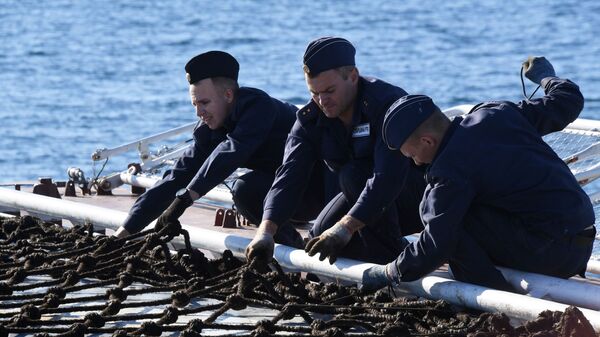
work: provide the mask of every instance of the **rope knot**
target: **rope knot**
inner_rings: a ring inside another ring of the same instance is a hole
[[[205,326],[204,322],[200,319],[192,319],[192,320],[188,322],[187,328],[186,330],[190,331],[190,332],[201,333],[202,331]]]
[[[121,248],[117,238],[113,236],[109,236],[107,237],[103,237],[97,240],[96,244],[99,246],[92,254],[93,256],[97,256],[108,252],[111,252],[119,248]]]
[[[136,333],[141,334],[143,334],[149,336],[159,336],[162,334],[163,330],[161,326],[156,323],[152,321],[145,321],[147,322],[143,322],[140,329],[136,331]]]
[[[190,302],[190,298],[187,292],[183,290],[180,290],[175,292],[171,295],[172,305],[181,308],[185,307]]]
[[[101,315],[104,316],[111,316],[116,314],[120,311],[121,307],[121,302],[117,300],[113,300],[108,302],[104,310],[102,310]]]
[[[13,268],[11,277],[8,279],[7,283],[11,285],[17,284],[23,281],[27,276],[27,275],[26,271],[22,268]]]
[[[27,304],[23,306],[20,309],[21,314],[24,315],[33,320],[39,320],[41,317],[41,313],[39,309],[35,305],[31,304]]]
[[[119,274],[119,282],[117,286],[119,288],[124,288],[128,286],[133,282],[133,278],[131,274],[128,272],[123,272]]]
[[[127,332],[127,330],[119,329],[121,330],[117,330],[113,333],[112,337],[127,337],[129,336]]]
[[[319,319],[315,319],[310,325],[310,326],[312,330],[311,334],[315,335],[319,335],[320,333],[320,331],[322,331],[326,329],[326,325],[324,321]]]
[[[323,337],[345,337],[345,333],[339,328],[335,327],[333,328],[327,329],[323,335]]]
[[[84,337],[87,330],[87,326],[85,324],[81,323],[74,323],[73,325],[72,323],[70,330],[63,336],[68,337]]]
[[[159,237],[158,233],[150,233],[146,235],[144,240],[145,242],[145,246],[148,248],[146,249],[151,249],[161,244],[160,235]]]
[[[247,306],[247,302],[244,298],[237,294],[232,294],[226,297],[227,302],[231,307],[234,310],[242,310],[246,308]]]
[[[53,294],[59,297],[60,299],[65,298],[66,294],[66,292],[63,288],[59,287],[53,287],[48,290],[47,294]]]
[[[186,292],[191,292],[204,289],[205,285],[205,279],[202,277],[195,277],[188,280],[187,285]]]
[[[5,282],[0,282],[0,295],[12,295],[12,290],[10,286],[10,285]]]
[[[163,311],[163,315],[157,322],[157,324],[162,325],[175,323],[178,319],[179,315],[177,308],[173,307],[168,307]]]
[[[61,301],[61,299],[58,295],[51,293],[48,294],[44,296],[44,301],[42,305],[43,308],[56,308],[60,305]]]
[[[117,300],[122,302],[126,300],[127,299],[127,295],[122,288],[114,288],[110,289],[107,289],[105,296],[108,300]]]
[[[79,263],[79,264],[77,268],[77,272],[80,272],[91,269],[96,266],[97,261],[96,258],[88,254],[80,256],[75,260]]]
[[[18,315],[14,315],[10,320],[8,326],[19,327],[24,327],[28,326],[30,321],[29,317],[28,317],[24,315],[20,314]]]
[[[64,276],[60,279],[64,282],[60,285],[63,287],[71,286],[77,284],[79,281],[81,277],[80,276],[77,272],[73,270],[68,270],[70,271],[65,272]]]
[[[45,258],[45,254],[37,252],[38,253],[34,253],[30,254],[25,262],[24,267],[27,270],[29,270],[39,266],[44,262]]]
[[[281,310],[282,314],[282,318],[286,320],[290,320],[294,318],[296,316],[297,310],[295,307],[292,306],[296,303],[290,302],[290,303],[286,303]]]
[[[252,333],[251,336],[256,337],[269,337],[275,334],[276,332],[276,328],[274,323],[268,320],[260,320],[256,325],[256,327]]]
[[[105,319],[101,315],[96,312],[91,312],[93,313],[88,313],[84,318],[84,324],[88,327],[96,328],[100,328],[104,326],[105,324]]]
[[[36,227],[38,225],[38,221],[33,217],[29,215],[24,215],[26,216],[22,216],[20,220],[19,228],[23,230],[30,228]]]

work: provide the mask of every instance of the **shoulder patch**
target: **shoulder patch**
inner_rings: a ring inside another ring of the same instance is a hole
[[[310,102],[298,110],[297,115],[297,119],[302,122],[308,121],[316,119],[318,115],[321,111],[317,104],[313,101],[311,100]]]

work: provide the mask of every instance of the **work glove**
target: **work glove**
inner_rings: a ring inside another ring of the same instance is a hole
[[[389,265],[375,265],[367,269],[363,272],[362,279],[362,283],[360,287],[360,291],[372,292],[392,284],[393,283],[388,274],[387,269]]]
[[[332,264],[337,260],[337,256],[348,243],[352,237],[352,232],[345,226],[337,222],[335,225],[325,231],[320,235],[310,240],[306,245],[305,250],[309,256],[313,256],[320,252],[319,260],[323,261],[327,257],[329,257],[329,263]]]
[[[255,235],[253,239],[247,247],[245,252],[247,260],[250,261],[256,258],[266,263],[270,262],[273,256],[274,248],[274,242],[273,235],[263,231],[259,230]]]
[[[179,218],[184,212],[194,201],[190,201],[178,198],[175,199],[170,205],[160,216],[157,220],[155,227],[155,230],[158,232],[165,227],[168,227],[171,223],[175,223],[179,226]]]
[[[542,79],[549,77],[556,77],[555,72],[553,67],[551,63],[544,57],[536,57],[530,56],[522,65],[523,70],[525,77],[526,77],[536,84],[541,85]]]

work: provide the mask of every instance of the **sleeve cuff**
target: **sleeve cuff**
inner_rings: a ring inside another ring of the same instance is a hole
[[[373,214],[376,213],[364,204],[361,204],[357,203],[352,207],[348,213],[348,215],[349,215],[355,218],[363,223],[367,226],[371,225],[372,221],[372,220],[377,217]]]
[[[387,279],[393,284],[399,284],[401,281],[402,274],[401,273],[395,262],[395,261],[392,262],[387,264],[385,268]]]
[[[269,220],[273,222],[278,226],[281,226],[282,222],[281,217],[276,214],[277,213],[273,211],[273,209],[268,208],[270,209],[265,209],[263,213],[262,221],[267,220]]]

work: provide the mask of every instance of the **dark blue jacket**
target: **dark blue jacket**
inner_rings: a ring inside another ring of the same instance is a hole
[[[418,240],[408,246],[395,261],[403,281],[415,280],[434,270],[449,259],[457,244],[460,226],[470,207],[487,206],[512,214],[531,231],[557,239],[576,233],[593,224],[595,219],[590,199],[581,188],[568,167],[542,138],[546,134],[561,130],[576,119],[583,107],[583,98],[577,85],[567,80],[552,78],[542,81],[547,96],[516,104],[509,102],[488,102],[475,106],[467,116],[455,119],[446,133],[438,151],[426,174],[427,187],[421,203],[421,215],[425,228]]]
[[[396,152],[389,150],[382,140],[381,129],[386,110],[394,101],[407,94],[404,90],[380,80],[361,77],[359,81],[356,103],[353,119],[353,129],[349,133],[338,118],[327,118],[315,102],[311,101],[298,111],[296,121],[287,140],[283,164],[278,170],[276,178],[265,200],[263,219],[268,219],[280,225],[291,217],[309,180],[315,162],[322,159],[333,172],[350,161],[358,161],[373,170],[373,174],[366,184],[357,202],[348,213],[367,224],[374,223],[397,197],[404,183],[405,171],[413,169],[408,160]]]
[[[261,90],[243,87],[238,90],[234,109],[226,119],[222,128],[211,131],[208,126],[200,122],[193,132],[194,143],[178,160],[168,175],[153,187],[140,196],[131,209],[123,227],[131,233],[139,231],[164,211],[174,199],[177,190],[187,187],[201,195],[205,194],[221,182],[240,167],[272,173],[281,165],[286,137],[295,120],[296,107],[272,98]]]

